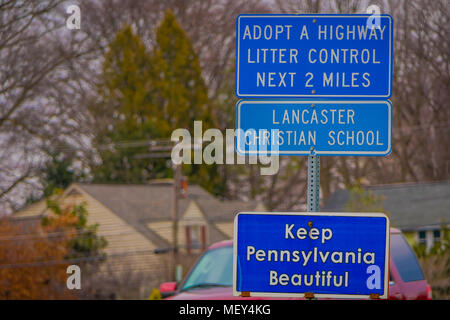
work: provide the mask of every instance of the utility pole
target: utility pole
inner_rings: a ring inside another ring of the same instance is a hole
[[[181,164],[174,164],[171,160],[171,164],[173,172],[172,203],[171,209],[172,227],[172,241],[170,253],[170,273],[177,279],[177,267],[179,263],[178,240],[178,224],[179,220],[178,213],[179,206],[178,202],[180,197],[181,181]],[[133,144],[132,147],[143,146],[148,146],[148,152],[146,153],[133,155],[133,158],[138,159],[153,159],[162,158],[171,159],[171,151],[173,147],[173,141],[166,139],[154,139],[154,140],[138,142]],[[128,144],[121,147],[130,147]]]
[[[178,201],[180,194],[181,172],[181,165],[172,163],[173,173],[174,177],[173,178],[173,188],[172,211],[172,241],[173,239],[172,248],[172,267],[173,275],[176,275],[177,266],[179,262],[178,251],[178,224],[179,220],[178,213]]]

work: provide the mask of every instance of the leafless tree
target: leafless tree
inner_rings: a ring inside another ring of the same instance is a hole
[[[377,1],[373,2],[352,0],[344,1],[329,1],[313,0],[307,1],[290,0],[276,2],[275,12],[290,13],[365,13],[368,4],[378,4],[382,13],[392,14],[394,21],[394,72],[392,101],[394,110],[393,147],[392,155],[385,157],[321,157],[321,184],[322,200],[326,200],[336,188],[348,187],[356,183],[367,184],[376,184],[415,181],[445,180],[450,178],[449,113],[448,103],[450,91],[449,84],[449,43],[450,29],[449,20],[450,4],[446,1]],[[297,195],[304,200],[305,193]],[[283,198],[287,193],[281,193]],[[277,179],[282,183],[283,179]]]
[[[358,183],[368,184],[448,179],[450,175],[449,120],[449,12],[449,2],[444,0],[420,0],[365,1],[283,0],[272,2],[223,0],[183,1],[175,0],[161,1],[153,0],[141,1],[125,0],[95,1],[79,1],[82,21],[80,30],[69,30],[64,27],[67,16],[64,8],[69,2],[58,0],[34,1],[30,0],[12,1],[2,0],[0,7],[0,204],[17,204],[16,198],[23,199],[29,191],[39,189],[36,179],[39,169],[46,160],[45,151],[55,146],[64,152],[68,145],[75,150],[77,158],[88,163],[95,157],[95,150],[91,151],[90,140],[95,134],[86,106],[98,99],[97,86],[101,72],[102,57],[117,31],[129,23],[151,50],[154,43],[154,29],[160,22],[166,9],[170,8],[190,36],[199,55],[216,121],[215,125],[222,130],[234,127],[234,107],[237,100],[234,94],[235,17],[241,13],[364,13],[368,4],[378,4],[383,12],[390,13],[394,18],[394,72],[392,101],[394,106],[394,130],[393,153],[388,157],[321,157],[321,191],[325,201],[335,189]],[[222,166],[219,171],[225,178],[229,197],[260,198],[271,208],[295,209],[306,200],[306,157],[281,157],[281,171],[276,176],[262,177],[255,166]]]
[[[43,146],[52,144],[65,138],[72,137],[78,111],[73,106],[74,97],[72,89],[78,85],[72,73],[76,59],[87,53],[87,49],[83,45],[83,39],[65,29],[65,2],[60,0],[36,1],[31,0],[9,1],[0,1],[0,165],[0,198],[2,206],[1,210],[6,210],[9,202],[14,203],[13,191],[34,182],[39,169],[45,160],[45,154],[39,151]]]

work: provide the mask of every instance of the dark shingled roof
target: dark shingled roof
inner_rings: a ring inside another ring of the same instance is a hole
[[[146,227],[148,223],[160,221],[166,221],[172,219],[173,191],[173,184],[170,180],[165,182],[146,184],[147,185],[113,184],[89,184],[77,183],[76,185],[82,189],[113,212],[119,216],[159,246],[167,245],[166,241]],[[187,193],[186,197],[179,200],[179,215],[181,216],[186,210],[191,201],[195,201],[202,211],[209,222],[232,222],[235,214],[240,211],[253,211],[258,204],[253,201],[249,202],[239,201],[222,201],[216,198],[197,185],[189,185],[187,188]],[[222,240],[227,237],[210,223],[210,227],[209,232],[212,242]]]
[[[371,191],[376,195],[381,195],[385,198],[384,203],[385,210],[389,212],[391,219],[392,226],[405,230],[414,230],[426,226],[439,225],[444,222],[450,223],[450,180],[443,182],[417,183],[412,183],[372,186],[364,188]],[[348,190],[337,190],[330,198],[327,202],[322,211],[331,211],[340,212],[344,211],[350,195]]]

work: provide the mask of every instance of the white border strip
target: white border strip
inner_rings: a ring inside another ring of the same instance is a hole
[[[309,216],[330,216],[353,217],[381,217],[386,219],[385,257],[384,283],[383,288],[383,295],[380,295],[379,299],[387,299],[389,295],[389,261],[390,239],[390,223],[389,218],[386,214],[382,213],[341,212],[337,213],[333,212],[238,212],[234,218],[233,255],[233,296],[240,296],[242,291],[237,291],[236,284],[237,286],[237,254],[238,232],[238,218],[241,214],[264,215],[279,215],[281,216],[286,215]],[[304,298],[305,293],[311,291],[307,291],[300,293],[258,292],[250,292],[250,297],[291,297]],[[325,294],[318,294],[314,293],[314,297],[319,298],[346,298],[350,299],[357,298],[369,299],[371,295]]]

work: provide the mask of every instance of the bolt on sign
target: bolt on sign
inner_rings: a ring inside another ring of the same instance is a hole
[[[383,213],[325,213],[315,212],[301,213],[243,212],[236,215],[234,223],[233,295],[284,297],[304,297],[310,295],[320,298],[369,298],[375,296],[381,298],[388,298],[389,224],[389,218]]]

